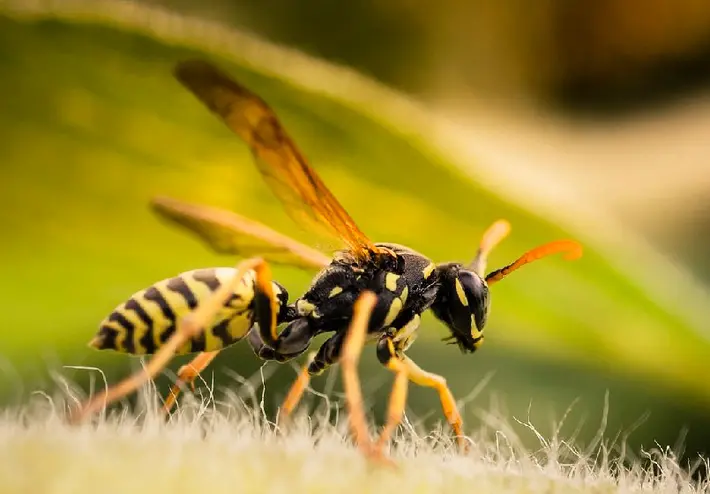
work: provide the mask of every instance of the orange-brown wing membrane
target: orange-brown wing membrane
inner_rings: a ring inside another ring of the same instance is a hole
[[[240,85],[208,62],[197,60],[189,60],[178,64],[175,70],[175,77],[249,145],[261,173],[272,190],[283,203],[288,213],[299,223],[314,223],[309,218],[329,232],[346,243],[356,258],[360,260],[368,259],[371,253],[378,250],[374,245],[360,230],[352,219],[310,166],[281,125],[272,109],[259,97]]]
[[[151,204],[155,212],[164,218],[193,232],[213,249],[220,253],[246,257],[259,256],[271,263],[286,265],[312,270],[321,269],[329,264],[330,258],[323,253],[309,247],[262,224],[228,211],[195,204],[191,204],[167,197],[155,197]]]
[[[490,285],[502,279],[511,273],[524,265],[556,253],[565,253],[564,259],[571,260],[577,259],[582,256],[583,250],[582,246],[578,242],[571,240],[560,240],[548,243],[533,249],[527,252],[514,262],[500,269],[494,271],[486,275],[486,282]]]

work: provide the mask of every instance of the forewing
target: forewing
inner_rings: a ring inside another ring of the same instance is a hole
[[[305,245],[262,224],[228,211],[201,205],[189,203],[166,197],[158,197],[153,199],[151,204],[154,210],[162,217],[193,232],[215,250],[220,253],[245,257],[259,256],[271,263],[294,266],[305,269],[318,270],[328,265],[331,259],[323,253]]]
[[[201,60],[190,60],[178,64],[175,71],[175,77],[249,145],[259,169],[265,180],[296,222],[310,226],[319,225],[326,231],[345,242],[357,259],[365,260],[378,249],[363,233],[310,166],[280,123],[272,109],[260,98],[209,63]]]

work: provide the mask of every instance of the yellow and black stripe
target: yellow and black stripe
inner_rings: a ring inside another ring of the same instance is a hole
[[[221,267],[192,270],[158,282],[151,286],[132,295],[129,299],[119,306],[101,323],[97,334],[90,344],[93,348],[140,355],[152,354],[175,333],[178,320],[197,307],[199,303],[218,289],[223,283],[227,283],[235,273],[234,268]],[[213,324],[178,350],[177,354],[219,350],[235,343],[246,335],[253,324],[254,272],[249,271],[230,298],[216,316]],[[276,296],[281,290],[275,283],[273,287]]]

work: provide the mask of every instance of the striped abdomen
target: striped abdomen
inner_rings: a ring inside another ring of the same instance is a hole
[[[210,268],[189,271],[156,283],[148,288],[136,293],[118,307],[101,323],[96,336],[89,345],[100,350],[108,349],[131,354],[152,354],[175,332],[177,321],[191,311],[224,283],[228,283],[235,272],[234,268]],[[247,334],[253,323],[253,312],[251,305],[254,295],[254,273],[250,270],[236,288],[234,295],[226,303],[206,330],[186,343],[177,353],[181,354],[222,349],[240,340]],[[281,291],[274,283],[275,295]]]

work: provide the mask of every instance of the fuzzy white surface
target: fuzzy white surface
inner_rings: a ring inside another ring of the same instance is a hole
[[[469,453],[460,453],[445,427],[435,431],[420,431],[405,419],[391,443],[390,456],[397,462],[394,468],[368,463],[348,437],[346,416],[339,407],[325,399],[309,414],[299,415],[283,427],[267,420],[254,393],[248,401],[234,394],[225,401],[187,399],[167,422],[157,414],[157,398],[144,390],[138,414],[124,412],[100,417],[80,426],[69,426],[64,419],[71,401],[39,394],[33,402],[0,415],[0,493],[66,494],[100,493],[291,493],[445,493],[531,493],[546,492],[624,493],[641,492],[678,493],[710,492],[710,483],[692,484],[668,451],[651,451],[638,457],[653,460],[654,472],[638,465],[619,470],[617,461],[605,459],[609,447],[602,441],[591,451],[581,452],[559,438],[548,439],[539,434],[540,448],[533,452],[523,450],[513,428],[491,414],[486,428],[472,433]],[[518,424],[536,433],[532,424]]]

